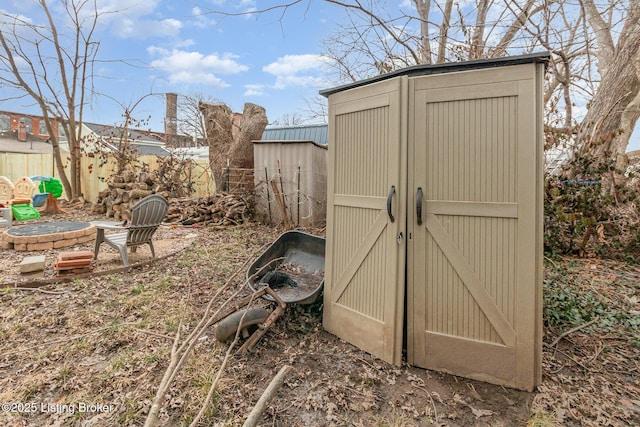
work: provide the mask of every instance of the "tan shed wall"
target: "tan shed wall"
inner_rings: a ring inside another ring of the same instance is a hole
[[[284,188],[284,198],[287,214],[294,224],[303,226],[316,225],[325,221],[326,217],[327,167],[327,149],[307,141],[298,142],[254,142],[254,176],[256,200],[256,210],[266,223],[279,224],[284,222],[282,210],[278,202],[271,182],[275,183],[279,195]],[[298,191],[298,165],[300,167]],[[280,165],[278,169],[278,160]]]

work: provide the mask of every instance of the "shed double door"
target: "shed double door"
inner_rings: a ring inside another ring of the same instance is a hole
[[[405,328],[407,357],[409,364],[531,391],[541,379],[541,260],[542,158],[540,121],[542,66],[537,63],[417,77],[399,77],[329,96],[330,131],[326,269],[323,324],[326,330],[391,363],[400,364]]]

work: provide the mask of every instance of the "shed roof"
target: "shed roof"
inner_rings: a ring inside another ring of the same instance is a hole
[[[15,132],[0,132],[0,153],[4,152],[33,154],[52,153],[53,149],[51,144],[36,137],[32,137],[26,142],[18,141],[14,133]]]
[[[471,61],[416,65],[366,79],[327,89],[321,90],[320,95],[327,97],[333,94],[347,90],[400,76],[404,76],[415,77],[419,76],[477,69],[498,67],[531,63],[548,63],[550,56],[550,52],[539,52],[529,54],[499,58],[473,60]]]
[[[127,135],[131,149],[142,155],[168,156],[170,153],[164,147],[156,135],[151,133],[134,129],[127,129]],[[101,138],[106,138],[108,143],[110,138],[112,138],[117,141],[121,137],[122,128],[106,125],[82,122],[87,128]]]
[[[280,142],[285,141],[294,141],[298,142],[303,141],[310,141],[322,145],[327,145],[328,138],[327,135],[327,124],[318,124],[316,125],[310,125],[290,127],[280,127],[266,128],[263,133],[261,140],[256,142],[276,141]]]
[[[161,157],[167,156],[171,153],[159,144],[140,143],[136,142],[131,142],[131,148],[137,152],[142,155],[153,155]]]
[[[120,127],[84,122],[82,123],[98,136],[110,138],[119,138],[123,129]],[[142,142],[155,143],[159,143],[161,142],[159,138],[150,132],[141,131],[137,129],[128,128],[127,131],[129,139]]]

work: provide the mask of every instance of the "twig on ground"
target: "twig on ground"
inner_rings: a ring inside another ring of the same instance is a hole
[[[560,340],[573,333],[580,330],[585,328],[595,323],[599,318],[600,317],[595,317],[595,318],[588,322],[581,325],[575,327],[563,333],[556,338],[553,342],[549,344],[549,347],[554,347]]]
[[[7,289],[11,289],[27,291],[34,291],[46,294],[57,295],[62,295],[66,293],[65,291],[51,291],[39,288],[21,287],[17,286],[13,288],[4,288]]]
[[[256,426],[262,414],[271,400],[272,400],[276,392],[283,383],[286,376],[292,368],[290,365],[284,365],[272,380],[261,396],[244,423],[242,427],[252,427]]]

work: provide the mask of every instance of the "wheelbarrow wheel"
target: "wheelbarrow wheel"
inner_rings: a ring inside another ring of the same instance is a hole
[[[221,320],[218,324],[215,331],[216,340],[219,342],[223,342],[230,338],[234,337],[240,325],[242,319],[242,329],[247,330],[251,327],[265,322],[270,314],[268,310],[262,307],[253,307],[251,308],[237,311],[234,313]]]

